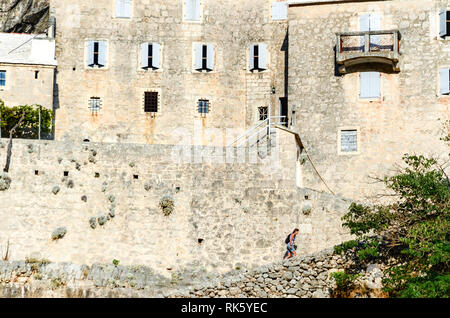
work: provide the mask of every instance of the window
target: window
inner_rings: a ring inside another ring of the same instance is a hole
[[[258,110],[259,120],[262,121],[266,120],[268,117],[268,107],[264,106],[266,107],[259,107]]]
[[[38,79],[39,77],[39,71],[35,71],[35,79]]]
[[[92,115],[97,115],[99,111],[101,108],[101,99],[98,97],[91,97],[89,100],[89,108],[91,111]]]
[[[195,70],[200,71],[200,72],[204,70],[208,71],[212,71],[214,68],[214,46],[211,44],[196,44],[195,47]]]
[[[161,48],[160,44],[156,43],[150,43],[146,42],[141,44],[141,68],[146,69],[150,68],[155,69],[159,69],[161,66]]]
[[[149,113],[154,113],[158,112],[158,92],[145,92],[144,95],[144,112]]]
[[[0,87],[5,87],[6,85],[6,71],[0,70]]]
[[[263,43],[258,44],[250,46],[250,51],[249,68],[252,72],[255,70],[261,71],[267,69],[267,45]]]
[[[357,130],[355,129],[353,130],[341,130],[340,133],[340,148],[342,153],[348,153],[357,152]]]
[[[92,68],[96,66],[100,68],[106,66],[106,42],[104,41],[88,41],[87,44],[87,66],[92,67]]]
[[[440,94],[443,95],[449,95],[450,93],[450,68],[444,68],[440,70]]]
[[[209,100],[204,99],[200,99],[198,102],[198,112],[203,115],[207,115],[205,114],[209,113]]]
[[[381,85],[380,77],[380,73],[378,72],[361,72],[360,75],[360,98],[363,99],[376,99],[380,98],[381,94],[380,83]]]
[[[450,11],[446,10],[442,10],[440,13],[440,36],[443,38],[450,36]]]
[[[116,2],[116,18],[130,18],[131,16],[131,0],[115,0]]]
[[[285,2],[273,2],[272,5],[272,20],[287,20],[287,3]]]
[[[184,16],[185,20],[190,21],[200,21],[200,0],[185,0],[185,11]]]

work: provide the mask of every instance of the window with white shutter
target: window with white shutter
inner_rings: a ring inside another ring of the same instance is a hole
[[[194,60],[195,65],[194,69],[201,72],[202,70],[211,71],[214,69],[214,45],[210,44],[195,44],[194,48],[195,62]]]
[[[106,66],[107,60],[107,45],[106,41],[88,41],[87,43],[86,64],[87,66],[92,68],[96,67],[101,68]]]
[[[200,17],[201,5],[200,0],[183,0],[185,1],[184,6],[184,19],[188,21],[200,21]]]
[[[379,72],[360,72],[360,99],[375,99],[380,98],[381,94],[381,77]]]
[[[250,47],[249,65],[249,69],[251,72],[258,71],[263,71],[267,69],[268,55],[267,49],[267,45],[264,43],[260,43],[258,44],[252,44]]]
[[[450,95],[450,68],[444,68],[440,70],[440,94],[443,95]]]
[[[152,68],[153,69],[159,69],[161,66],[161,46],[160,44],[155,42],[151,43],[146,42],[141,44],[141,68],[146,69]]]
[[[131,0],[115,0],[115,4],[116,4],[115,8],[116,14],[116,18],[130,18],[131,16]]]
[[[272,5],[272,20],[276,21],[283,20],[287,20],[287,13],[288,9],[287,2],[273,2]]]

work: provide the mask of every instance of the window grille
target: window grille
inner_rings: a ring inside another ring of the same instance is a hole
[[[89,101],[89,108],[91,111],[91,113],[97,115],[101,108],[101,99],[98,97],[91,97]]]
[[[268,117],[268,107],[260,107],[258,108],[259,120],[261,121],[266,120]]]
[[[158,92],[145,92],[144,97],[144,112],[149,113],[147,112],[154,113],[158,112]]]
[[[357,130],[342,130],[341,133],[341,152],[357,152]]]
[[[205,114],[209,113],[209,109],[210,105],[209,104],[209,100],[202,99],[198,101],[198,112],[203,115],[207,115]]]

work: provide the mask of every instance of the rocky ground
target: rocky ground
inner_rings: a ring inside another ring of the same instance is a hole
[[[251,270],[237,269],[222,275],[193,269],[172,272],[170,277],[162,276],[145,266],[128,266],[95,264],[91,266],[62,263],[52,263],[47,260],[31,259],[24,261],[0,261],[0,297],[160,297],[246,297],[269,298],[276,297],[327,298],[332,297],[335,286],[331,273],[342,270],[346,267],[355,265],[354,259],[348,254],[334,255],[332,248],[316,254],[295,258],[290,260],[263,266]],[[382,265],[372,264],[359,270],[358,287],[351,293],[351,297],[385,297],[381,291]]]

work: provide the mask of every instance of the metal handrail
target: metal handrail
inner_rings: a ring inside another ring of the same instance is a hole
[[[227,146],[231,146],[244,137],[251,132],[256,129],[264,123],[270,119],[268,118],[267,118],[256,126],[249,130],[245,132],[236,139],[231,143]]]
[[[267,130],[267,126],[264,127],[253,134],[249,136],[249,137],[237,144],[237,146],[241,145],[242,143],[243,142],[244,142],[251,139],[253,136],[257,135],[262,131]]]
[[[279,123],[275,122],[272,122],[272,119],[277,119],[286,118],[286,116],[268,116],[267,118],[254,127],[248,130],[244,133],[241,135],[231,143],[226,146],[230,147],[237,143],[236,147],[237,146],[239,146],[244,142],[248,140],[254,136],[259,134],[262,131],[267,130],[268,131],[266,136],[270,136],[271,131],[270,129],[272,125],[276,125]],[[262,125],[265,124],[264,127],[253,133],[254,129],[255,130]],[[238,143],[237,142],[243,138],[246,137],[244,140]],[[281,122],[284,123],[286,122]]]

